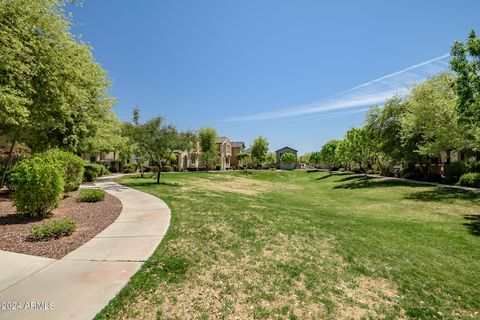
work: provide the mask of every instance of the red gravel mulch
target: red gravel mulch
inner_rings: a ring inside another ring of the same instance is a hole
[[[92,238],[112,223],[118,216],[122,209],[121,202],[114,196],[107,194],[104,200],[96,203],[87,203],[77,201],[79,191],[70,192],[66,198],[62,200],[60,206],[53,211],[51,216],[40,220],[31,218],[27,218],[17,215],[10,198],[10,194],[4,191],[0,191],[0,250],[3,250],[44,257],[59,259],[80,246]],[[52,219],[66,218],[67,217],[73,218],[76,221],[77,227],[74,233],[70,236],[44,241],[33,242],[29,240],[30,230],[32,226],[41,224]]]

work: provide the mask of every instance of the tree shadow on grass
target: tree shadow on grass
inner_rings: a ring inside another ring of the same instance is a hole
[[[470,214],[464,216],[464,219],[468,221],[469,222],[464,223],[463,225],[467,227],[472,235],[479,236],[480,236],[480,214]]]
[[[443,187],[437,187],[429,190],[407,194],[404,199],[412,200],[430,202],[438,202],[449,203],[454,202],[460,200],[466,200],[471,201],[476,204],[480,204],[480,193],[475,192],[471,191],[451,188]]]
[[[335,186],[334,189],[362,189],[373,188],[396,187],[403,186],[416,187],[422,187],[419,185],[410,184],[398,181],[378,179],[371,177],[366,178],[362,176],[356,176],[355,178],[351,178],[349,183],[345,183]]]
[[[333,174],[329,175],[323,175],[315,179],[316,180],[321,180],[333,177],[335,175]]]

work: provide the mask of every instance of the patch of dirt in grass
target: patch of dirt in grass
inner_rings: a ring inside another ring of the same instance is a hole
[[[204,188],[215,191],[238,193],[245,195],[257,195],[266,192],[276,190],[293,190],[300,189],[300,187],[295,185],[284,183],[273,183],[265,181],[260,181],[242,177],[226,176],[219,179],[212,180],[208,179],[197,179],[190,182],[191,185]]]
[[[391,283],[385,279],[375,279],[365,276],[360,276],[355,278],[353,283],[349,284],[343,284],[337,288],[344,293],[344,299],[337,299],[337,312],[336,317],[339,319],[352,319],[375,318],[382,318],[381,316],[384,312],[384,310],[391,310],[397,302],[398,296],[397,291]]]

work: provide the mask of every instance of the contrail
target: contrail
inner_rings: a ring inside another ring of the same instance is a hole
[[[423,81],[434,74],[448,70],[448,62],[446,59],[451,55],[445,54],[440,56],[414,65],[367,82],[361,84],[349,89],[308,104],[296,106],[288,109],[284,109],[270,112],[247,115],[227,119],[228,122],[233,122],[263,120],[303,116],[335,110],[360,107],[364,107],[368,105],[383,104],[385,100],[397,94],[406,93],[413,83]]]

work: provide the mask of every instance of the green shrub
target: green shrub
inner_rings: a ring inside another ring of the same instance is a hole
[[[178,171],[178,166],[176,165],[172,165],[173,171]]]
[[[102,190],[98,189],[81,189],[80,192],[78,199],[81,202],[97,202],[101,201],[105,198],[106,192]]]
[[[98,175],[98,171],[96,169],[86,166],[85,167],[85,168],[83,176],[83,181],[88,182],[93,182],[97,179]]]
[[[58,220],[51,220],[42,224],[38,226],[32,226],[30,233],[30,241],[37,241],[53,239],[57,239],[64,236],[68,236],[72,234],[76,229],[76,222],[71,218],[66,218]]]
[[[162,172],[173,172],[173,168],[170,166],[163,166],[162,168]]]
[[[13,203],[18,213],[33,217],[45,215],[58,206],[61,199],[64,193],[64,180],[62,171],[57,162],[45,157],[36,157],[22,161],[13,168],[9,178],[15,189]]]
[[[45,153],[34,156],[37,157],[45,157],[50,159],[50,160],[58,162],[63,172],[64,180],[64,192],[68,192],[70,191],[77,190],[82,182],[83,178],[84,170],[84,161],[78,156],[68,152],[57,150],[52,150]]]
[[[123,173],[135,173],[136,171],[136,166],[133,164],[126,164],[123,168]]]
[[[108,170],[110,173],[114,173],[118,172],[117,168],[114,166],[110,166],[108,169]]]
[[[480,173],[480,161],[473,157],[471,157],[465,161],[466,171],[469,172],[473,172]]]
[[[480,173],[466,173],[460,177],[459,182],[460,185],[463,186],[473,187],[480,188]]]
[[[216,166],[215,164],[215,168],[216,170],[220,170],[221,169],[221,165],[217,164]]]
[[[458,161],[449,164],[445,166],[445,179],[447,183],[449,183],[453,184],[459,181],[460,177],[467,172],[467,169],[464,161]]]
[[[90,169],[94,170],[98,173],[97,174],[98,177],[109,174],[110,173],[105,166],[104,166],[100,164],[88,163],[84,163],[84,166],[85,170]]]

